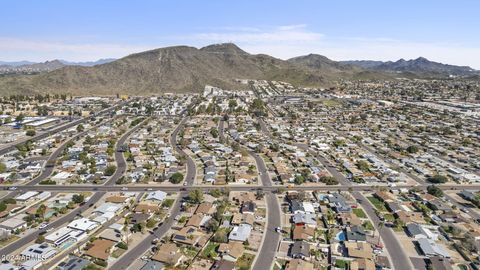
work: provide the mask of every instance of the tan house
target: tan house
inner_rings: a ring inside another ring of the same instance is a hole
[[[312,270],[314,269],[314,265],[312,263],[305,261],[301,259],[293,259],[287,263],[285,270]]]
[[[85,254],[86,255],[96,259],[107,260],[110,255],[112,248],[116,243],[116,242],[108,240],[102,239],[97,239],[91,243]]]
[[[168,265],[170,265],[175,266],[179,264],[183,256],[179,248],[173,243],[168,243],[160,246],[157,253],[152,257],[152,261],[153,260],[164,263]]]

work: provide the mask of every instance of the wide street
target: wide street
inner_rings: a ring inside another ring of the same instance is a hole
[[[170,229],[175,222],[174,218],[180,213],[182,200],[189,194],[181,188],[177,186],[176,190],[174,192],[180,191],[180,192],[171,209],[169,214],[159,226],[153,230],[153,234],[148,235],[148,236],[122,256],[109,268],[114,269],[127,269],[134,261],[142,256],[152,245],[152,241],[156,238],[161,239]],[[179,132],[183,127],[187,118],[185,117],[180,122],[170,136],[170,143],[176,152],[185,157],[187,162],[187,172],[185,178],[187,187],[193,185],[196,174],[196,167],[194,162],[177,144],[177,137]],[[150,186],[148,187],[143,187],[142,190],[148,190]]]

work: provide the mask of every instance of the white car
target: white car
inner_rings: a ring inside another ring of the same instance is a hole
[[[11,191],[16,190],[17,190],[17,187],[15,186],[11,186],[13,187],[9,187],[9,190],[13,190]]]
[[[126,187],[122,187],[122,191],[127,191],[129,189]]]
[[[282,231],[281,227],[276,227],[275,230],[276,232],[281,233],[282,233]]]
[[[42,223],[39,225],[39,229],[43,229],[47,227],[48,225],[48,223]]]

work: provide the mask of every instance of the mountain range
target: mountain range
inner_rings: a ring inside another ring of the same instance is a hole
[[[473,75],[479,72],[467,66],[459,66],[451,65],[430,61],[423,57],[417,57],[419,58],[409,60],[401,59],[395,62],[391,61],[384,62],[380,61],[361,60],[347,61],[342,61],[340,63],[352,65],[367,69],[389,72],[406,72],[415,73],[419,75],[435,76],[436,75],[442,76],[443,75],[468,76]]]
[[[231,43],[211,45],[201,48],[186,46],[177,46],[161,48],[134,54],[102,64],[91,65],[66,65],[60,61],[49,61],[65,65],[53,70],[33,75],[0,76],[0,95],[16,93],[72,93],[76,95],[110,95],[118,93],[126,93],[136,95],[145,95],[166,92],[185,92],[200,91],[207,84],[238,90],[249,86],[237,84],[236,79],[257,79],[286,81],[299,86],[331,87],[340,79],[356,80],[361,79],[393,80],[405,73],[409,77],[429,77],[434,76],[443,78],[459,74],[464,70],[466,75],[473,75],[476,71],[466,71],[467,67],[459,67],[431,62],[423,58],[414,60],[391,62],[374,62],[357,61],[340,62],[331,60],[324,56],[313,54],[283,60],[264,54],[250,54]]]
[[[80,66],[93,66],[108,63],[113,61],[116,59],[110,58],[105,59],[101,59],[96,61],[80,62],[72,62],[64,60],[55,60],[43,62],[34,62],[28,61],[10,62],[0,61],[0,74],[11,73],[15,74],[30,73],[35,73],[46,72],[61,68],[65,66],[71,66],[69,65]]]

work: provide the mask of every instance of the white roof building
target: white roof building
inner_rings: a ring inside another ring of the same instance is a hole
[[[18,196],[14,198],[16,199],[14,200],[21,201],[26,201],[34,197],[38,194],[40,193],[36,191],[29,191],[22,194]]]
[[[232,230],[229,235],[229,240],[238,241],[242,241],[242,242],[246,241],[249,237],[252,229],[252,226],[248,224],[240,224],[239,226],[235,226]]]
[[[167,194],[166,192],[160,191],[155,191],[147,194],[147,196],[145,200],[162,201],[166,198]]]
[[[68,227],[74,229],[82,230],[87,232],[92,230],[99,226],[99,224],[87,218],[81,218],[76,220],[75,220],[68,224]]]

